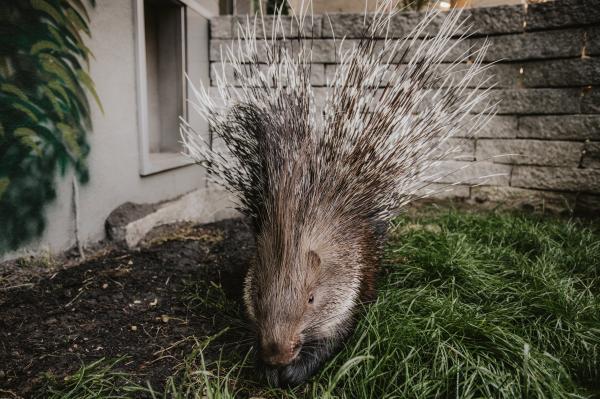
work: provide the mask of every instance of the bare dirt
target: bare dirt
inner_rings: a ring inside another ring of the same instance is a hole
[[[139,249],[129,250],[104,247],[83,263],[65,262],[49,266],[39,262],[13,264],[0,268],[0,397],[30,397],[50,379],[58,381],[77,370],[80,366],[102,358],[127,357],[125,367],[158,388],[190,349],[192,336],[201,337],[217,333],[228,323],[209,309],[204,312],[190,306],[190,296],[201,287],[220,286],[234,305],[238,307],[245,269],[252,253],[252,240],[249,228],[239,219],[204,225],[183,225],[164,227],[151,232]]]

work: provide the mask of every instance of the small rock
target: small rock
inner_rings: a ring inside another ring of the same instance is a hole
[[[102,289],[104,289],[108,288],[108,283],[104,283],[103,285],[102,283]]]
[[[132,331],[137,331],[137,326],[135,325],[133,325],[130,327]]]
[[[170,319],[169,316],[165,315],[161,315],[161,318],[162,322],[167,323],[169,320]]]

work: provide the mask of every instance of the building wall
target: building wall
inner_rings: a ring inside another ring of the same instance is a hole
[[[500,61],[489,69],[496,84],[491,91],[491,99],[500,101],[497,114],[476,138],[455,138],[451,144],[460,148],[460,158],[443,162],[442,170],[452,171],[464,167],[459,173],[452,173],[433,186],[436,197],[462,198],[475,204],[490,205],[501,203],[511,207],[554,209],[558,211],[573,210],[585,212],[599,211],[600,205],[600,0],[563,0],[536,4],[471,9],[464,12],[470,15],[475,34],[456,50],[463,52],[469,45],[481,45],[486,38],[491,44],[485,62]],[[336,48],[329,23],[330,19],[336,39],[345,36],[347,45],[360,37],[363,16],[359,14],[332,14],[329,19],[317,17],[314,32],[312,78],[318,98],[325,97],[327,79],[336,68]],[[211,59],[213,68],[220,68],[220,48],[229,44],[241,17],[229,16],[212,19]],[[423,16],[419,13],[404,13],[396,16],[391,24],[391,34],[402,38]],[[475,188],[471,185],[482,182],[475,177],[502,174],[486,180],[484,185]],[[460,184],[451,191],[446,191],[446,185],[464,181],[471,184]],[[500,154],[520,154],[515,156],[490,158]]]
[[[98,2],[96,7],[90,10],[92,38],[87,43],[94,56],[89,70],[104,108],[103,114],[92,101],[92,115],[93,131],[88,134],[91,150],[88,158],[90,179],[88,183],[79,187],[80,238],[84,243],[97,241],[105,237],[104,224],[107,217],[117,206],[129,201],[139,203],[154,203],[170,199],[199,188],[203,190],[207,187],[205,173],[199,166],[191,165],[144,177],[140,176],[140,155],[138,141],[138,128],[136,90],[136,67],[134,39],[134,1],[116,0]],[[7,254],[3,258],[10,258],[29,251],[49,250],[55,252],[65,250],[75,243],[72,192],[72,174],[57,177],[57,197],[46,209],[47,226],[44,235],[15,253]]]

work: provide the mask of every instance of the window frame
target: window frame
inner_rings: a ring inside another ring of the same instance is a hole
[[[136,95],[138,126],[139,174],[143,177],[190,165],[196,163],[181,153],[160,152],[156,153],[150,152],[150,144],[147,73],[144,4],[144,0],[133,0],[134,4],[135,59],[136,67]],[[182,76],[185,76],[188,70],[188,59],[187,54],[188,50],[187,33],[187,7],[207,19],[216,15],[200,4],[198,0],[176,0],[183,5],[181,22],[182,36]],[[183,113],[185,118],[189,119],[187,102],[188,96],[188,86],[184,79],[181,83],[183,87]],[[211,40],[208,35],[205,40]]]

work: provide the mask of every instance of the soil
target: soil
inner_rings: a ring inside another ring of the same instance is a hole
[[[250,231],[242,220],[229,220],[205,225],[182,225],[163,227],[152,232],[137,250],[128,250],[105,247],[82,263],[66,262],[44,268],[38,263],[29,268],[24,263],[0,269],[0,397],[30,397],[50,378],[59,381],[82,366],[101,358],[127,357],[126,368],[137,373],[156,387],[160,387],[189,350],[193,341],[190,337],[205,337],[219,332],[227,323],[208,309],[205,314],[190,306],[189,296],[192,291],[219,284],[235,306],[239,306],[244,275],[253,247]]]

